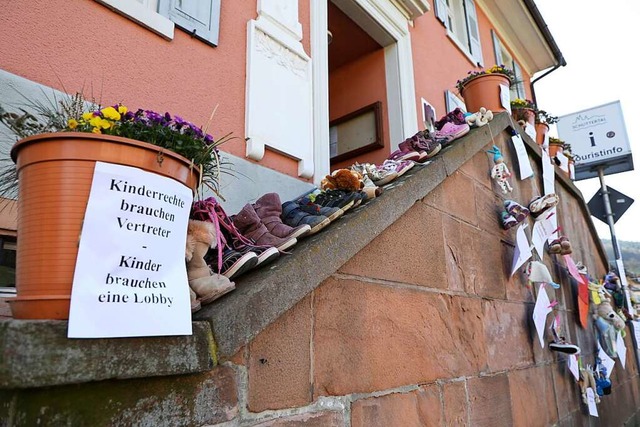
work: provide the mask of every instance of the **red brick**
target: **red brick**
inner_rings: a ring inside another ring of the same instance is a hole
[[[509,427],[513,426],[509,389],[509,382],[506,374],[495,375],[497,376],[473,378],[468,380],[471,426],[488,426],[497,427],[502,426]]]
[[[434,427],[442,425],[442,407],[437,386],[433,385],[407,393],[397,393],[359,400],[353,403],[351,409],[351,427]]]
[[[442,220],[442,214],[436,210],[421,203],[416,203],[413,207],[343,266],[340,270],[341,273],[430,287],[447,289],[446,275],[446,268],[444,264],[444,250]]]
[[[426,204],[453,216],[463,221],[473,225],[477,225],[478,221],[475,204],[475,185],[473,180],[463,173],[457,171],[448,177],[429,194],[424,200]]]
[[[445,423],[448,427],[455,426],[468,426],[468,410],[466,386],[465,382],[457,381],[458,382],[446,383],[443,387],[444,400]]]
[[[259,412],[269,409],[277,409],[307,405],[311,401],[310,364],[311,302],[311,297],[307,296],[257,336],[249,345],[249,362],[248,405],[250,411]]]
[[[529,427],[554,425],[558,420],[558,410],[556,406],[556,398],[553,381],[552,371],[555,367],[551,365],[547,365],[526,369],[512,371],[508,374],[513,416],[514,426],[524,426]]]
[[[501,371],[533,364],[532,342],[530,342],[529,321],[530,312],[525,305],[498,301],[485,301],[483,306],[484,312],[484,327],[486,335],[485,339],[489,371]]]
[[[330,411],[318,412],[280,418],[252,425],[255,427],[342,427],[345,425],[344,420],[344,415],[341,413]]]
[[[358,392],[370,392],[406,385],[430,382],[439,378],[451,378],[475,373],[487,367],[481,303],[478,299],[440,295],[415,289],[395,288],[369,283],[331,278],[316,290],[315,303],[314,348],[314,398],[320,395],[342,395]]]

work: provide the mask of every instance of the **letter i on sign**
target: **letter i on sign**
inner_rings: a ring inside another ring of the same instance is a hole
[[[595,147],[596,145],[595,141],[595,137],[593,136],[593,132],[589,132],[589,137],[591,144],[592,147]]]

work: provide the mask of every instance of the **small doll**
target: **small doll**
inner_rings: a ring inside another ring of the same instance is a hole
[[[507,166],[504,162],[504,159],[499,148],[495,144],[492,149],[487,152],[494,155],[493,160],[495,164],[494,165],[491,170],[491,178],[497,182],[501,189],[503,194],[513,191],[513,189],[509,183],[508,178],[512,176]]]

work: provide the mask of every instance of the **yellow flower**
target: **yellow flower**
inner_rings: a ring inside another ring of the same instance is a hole
[[[126,106],[120,105],[118,107],[118,112],[121,114],[126,114],[128,112],[128,108]]]
[[[68,123],[68,127],[71,129],[73,129],[77,128],[78,124],[77,120],[73,119],[69,119]]]
[[[93,117],[93,112],[85,112],[87,113],[83,113],[82,118],[86,121],[90,121],[94,116]]]
[[[89,122],[89,124],[95,128],[109,129],[112,125],[112,123],[107,120],[97,116],[92,118]]]
[[[110,119],[116,121],[121,119],[121,115],[120,114],[115,108],[111,107],[107,107],[101,110],[101,111],[104,117],[108,119]]]
[[[101,134],[101,131],[99,127],[95,127],[92,129],[92,133]]]

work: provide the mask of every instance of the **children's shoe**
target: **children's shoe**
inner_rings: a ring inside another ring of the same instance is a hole
[[[549,243],[549,245],[548,250],[550,254],[561,254],[562,250],[562,249],[559,238],[554,240]]]
[[[275,236],[269,232],[266,226],[262,223],[260,218],[251,204],[246,204],[237,214],[231,217],[233,224],[243,236],[254,242],[256,246],[273,247],[280,251],[284,251],[297,243],[296,238],[292,237],[282,238]]]
[[[311,228],[308,235],[312,235],[320,231],[325,227],[329,225],[331,221],[325,215],[315,215],[301,210],[299,204],[293,201],[287,201],[282,206],[282,221],[286,224],[292,227],[297,227],[303,224],[309,225]]]
[[[447,114],[435,123],[435,129],[440,130],[448,123],[458,124],[458,125],[466,123],[465,119],[465,115],[463,111],[458,107]]]
[[[394,172],[397,174],[397,178],[401,176],[413,167],[416,164],[412,161],[403,161],[389,160],[389,159],[384,161],[382,165],[379,168],[393,173]]]
[[[373,182],[368,176],[364,176],[363,179],[364,186],[362,190],[366,195],[368,200],[374,199],[374,198],[379,196],[383,191],[382,187],[376,186]]]
[[[380,186],[386,185],[398,177],[397,172],[391,172],[384,169],[379,169],[376,165],[367,163],[363,164],[356,163],[350,167],[351,169],[359,173],[363,176],[368,176],[372,180],[375,185]]]
[[[461,124],[447,123],[443,126],[441,130],[435,132],[436,138],[444,138],[449,139],[448,143],[469,133],[470,129],[469,125],[465,123]]]
[[[354,206],[359,197],[358,192],[351,192],[340,190],[327,190],[316,195],[315,196],[314,203],[326,207],[336,207],[341,209],[346,212],[346,211]]]
[[[559,201],[558,197],[555,193],[551,193],[546,195],[537,197],[530,202],[528,207],[532,217],[536,218],[540,216],[545,212],[550,209],[556,206]]]
[[[219,267],[215,251],[209,251],[205,259],[213,271],[222,275],[231,280],[243,274],[257,266],[258,262],[258,257],[256,253],[250,252],[240,253],[240,252],[225,246],[222,253],[222,262]]]
[[[506,200],[504,203],[504,207],[509,214],[515,217],[518,223],[522,222],[530,215],[529,209],[523,206],[512,200]]]
[[[518,224],[518,222],[516,218],[512,215],[505,211],[504,210],[501,214],[501,216],[502,224],[504,229],[507,230],[513,227]]]
[[[569,240],[566,236],[561,236],[559,240],[559,245],[560,243],[561,249],[560,254],[563,255],[567,255],[572,253],[572,248],[571,244]]]
[[[311,228],[308,224],[303,224],[296,227],[291,227],[283,223],[281,218],[282,212],[282,204],[278,193],[267,193],[259,198],[253,205],[254,209],[260,220],[266,227],[269,232],[273,235],[280,238],[294,238],[298,239],[305,236],[310,232]]]
[[[579,354],[581,350],[578,346],[573,344],[567,343],[564,337],[560,337],[559,340],[554,341],[549,344],[549,348],[550,350],[564,353],[569,354]]]
[[[418,161],[422,158],[421,154],[414,150],[404,151],[401,149],[395,151],[389,155],[388,159],[401,161],[403,160]]]
[[[346,210],[336,207],[322,206],[312,201],[308,195],[297,200],[297,202],[301,210],[310,214],[315,215],[320,215],[325,216],[332,222],[342,216]],[[349,205],[347,209],[351,207],[353,205]]]

